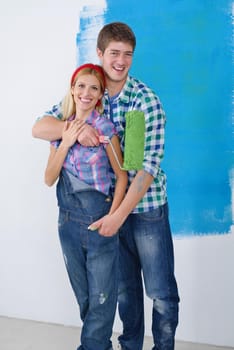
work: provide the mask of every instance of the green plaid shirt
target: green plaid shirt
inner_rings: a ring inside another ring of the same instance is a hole
[[[124,87],[119,95],[111,101],[106,90],[103,100],[104,104],[104,114],[113,121],[119,135],[122,150],[124,150],[125,113],[129,111],[136,110],[143,111],[145,116],[145,147],[144,154],[143,169],[155,178],[145,195],[141,200],[133,211],[133,213],[139,213],[152,210],[166,203],[167,199],[166,192],[166,177],[160,166],[164,153],[164,138],[166,117],[159,99],[152,90],[140,81],[132,77],[128,76],[127,80]],[[60,119],[62,118],[61,109],[61,102],[58,104],[53,106],[51,110],[45,112],[44,115],[49,115]],[[136,175],[136,171],[129,171],[129,184]]]
[[[110,101],[107,90],[104,97],[104,114],[113,121],[119,135],[122,150],[124,150],[125,113],[129,111],[136,110],[143,111],[145,116],[145,143],[143,169],[154,177],[154,180],[145,195],[141,200],[133,211],[133,213],[139,213],[149,211],[163,205],[167,201],[166,194],[166,177],[160,166],[160,163],[163,158],[164,152],[164,142],[165,124],[166,120],[165,113],[158,98],[153,91],[140,81],[132,77],[128,76],[127,80],[120,94],[115,98]],[[136,171],[128,171],[129,177],[129,182],[131,182],[136,175]]]

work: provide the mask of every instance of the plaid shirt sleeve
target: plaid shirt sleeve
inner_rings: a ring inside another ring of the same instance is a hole
[[[164,154],[165,131],[165,127],[166,119],[165,113],[158,97],[150,90],[146,89],[140,92],[142,93],[141,101],[141,105],[140,109],[144,112],[145,116],[145,145],[144,152],[143,169],[147,172],[151,174],[155,178],[156,178],[160,169],[160,164],[163,158]]]
[[[43,115],[37,117],[37,120],[39,120],[46,116],[52,116],[58,119],[62,119],[62,112],[61,108],[62,102],[59,103],[55,105],[53,105],[51,109],[44,112]]]

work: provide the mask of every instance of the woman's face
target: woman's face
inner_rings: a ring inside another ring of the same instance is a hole
[[[87,111],[92,110],[94,109],[98,101],[102,98],[103,93],[102,95],[101,86],[99,80],[93,75],[89,74],[85,74],[78,77],[74,85],[71,89],[71,92],[73,96],[77,111],[78,110]]]

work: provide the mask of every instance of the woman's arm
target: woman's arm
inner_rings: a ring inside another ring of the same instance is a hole
[[[112,205],[109,214],[112,214],[119,206],[125,195],[128,181],[127,171],[121,169],[119,165],[120,162],[121,167],[123,163],[123,158],[118,137],[114,135],[111,140],[114,149],[116,154],[119,161],[119,163],[117,161],[110,144],[107,145],[106,150],[110,163],[116,176],[116,181],[114,195]]]
[[[50,150],[50,154],[48,159],[47,166],[45,172],[45,182],[48,186],[52,186],[54,184],[58,177],[61,171],[63,164],[68,152],[70,147],[76,142],[77,136],[77,131],[76,127],[74,123],[71,123],[69,126],[67,122],[66,122],[63,129],[62,136],[62,140],[58,148],[57,149],[53,146],[51,144]]]
[[[50,152],[45,172],[44,179],[46,185],[51,186],[54,184],[58,177],[62,168],[65,159],[69,148],[64,147],[60,144],[57,150],[52,144],[50,147]]]
[[[118,136],[114,135],[111,140],[113,148],[115,149],[116,156],[114,154],[111,145],[107,145],[106,150],[109,159],[112,167],[116,176],[115,190],[111,208],[108,214],[92,224],[89,227],[90,230],[94,230],[98,229],[100,234],[106,236],[111,236],[115,234],[118,230],[119,226],[117,228],[117,223],[113,222],[112,215],[120,205],[125,195],[128,182],[128,176],[126,171],[121,169],[123,161],[122,152],[120,146]],[[117,156],[119,163],[116,159]]]

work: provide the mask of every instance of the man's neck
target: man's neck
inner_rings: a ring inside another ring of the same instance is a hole
[[[118,82],[107,79],[106,82],[108,93],[110,97],[112,97],[119,94],[123,88],[125,84],[126,80],[124,81]]]

